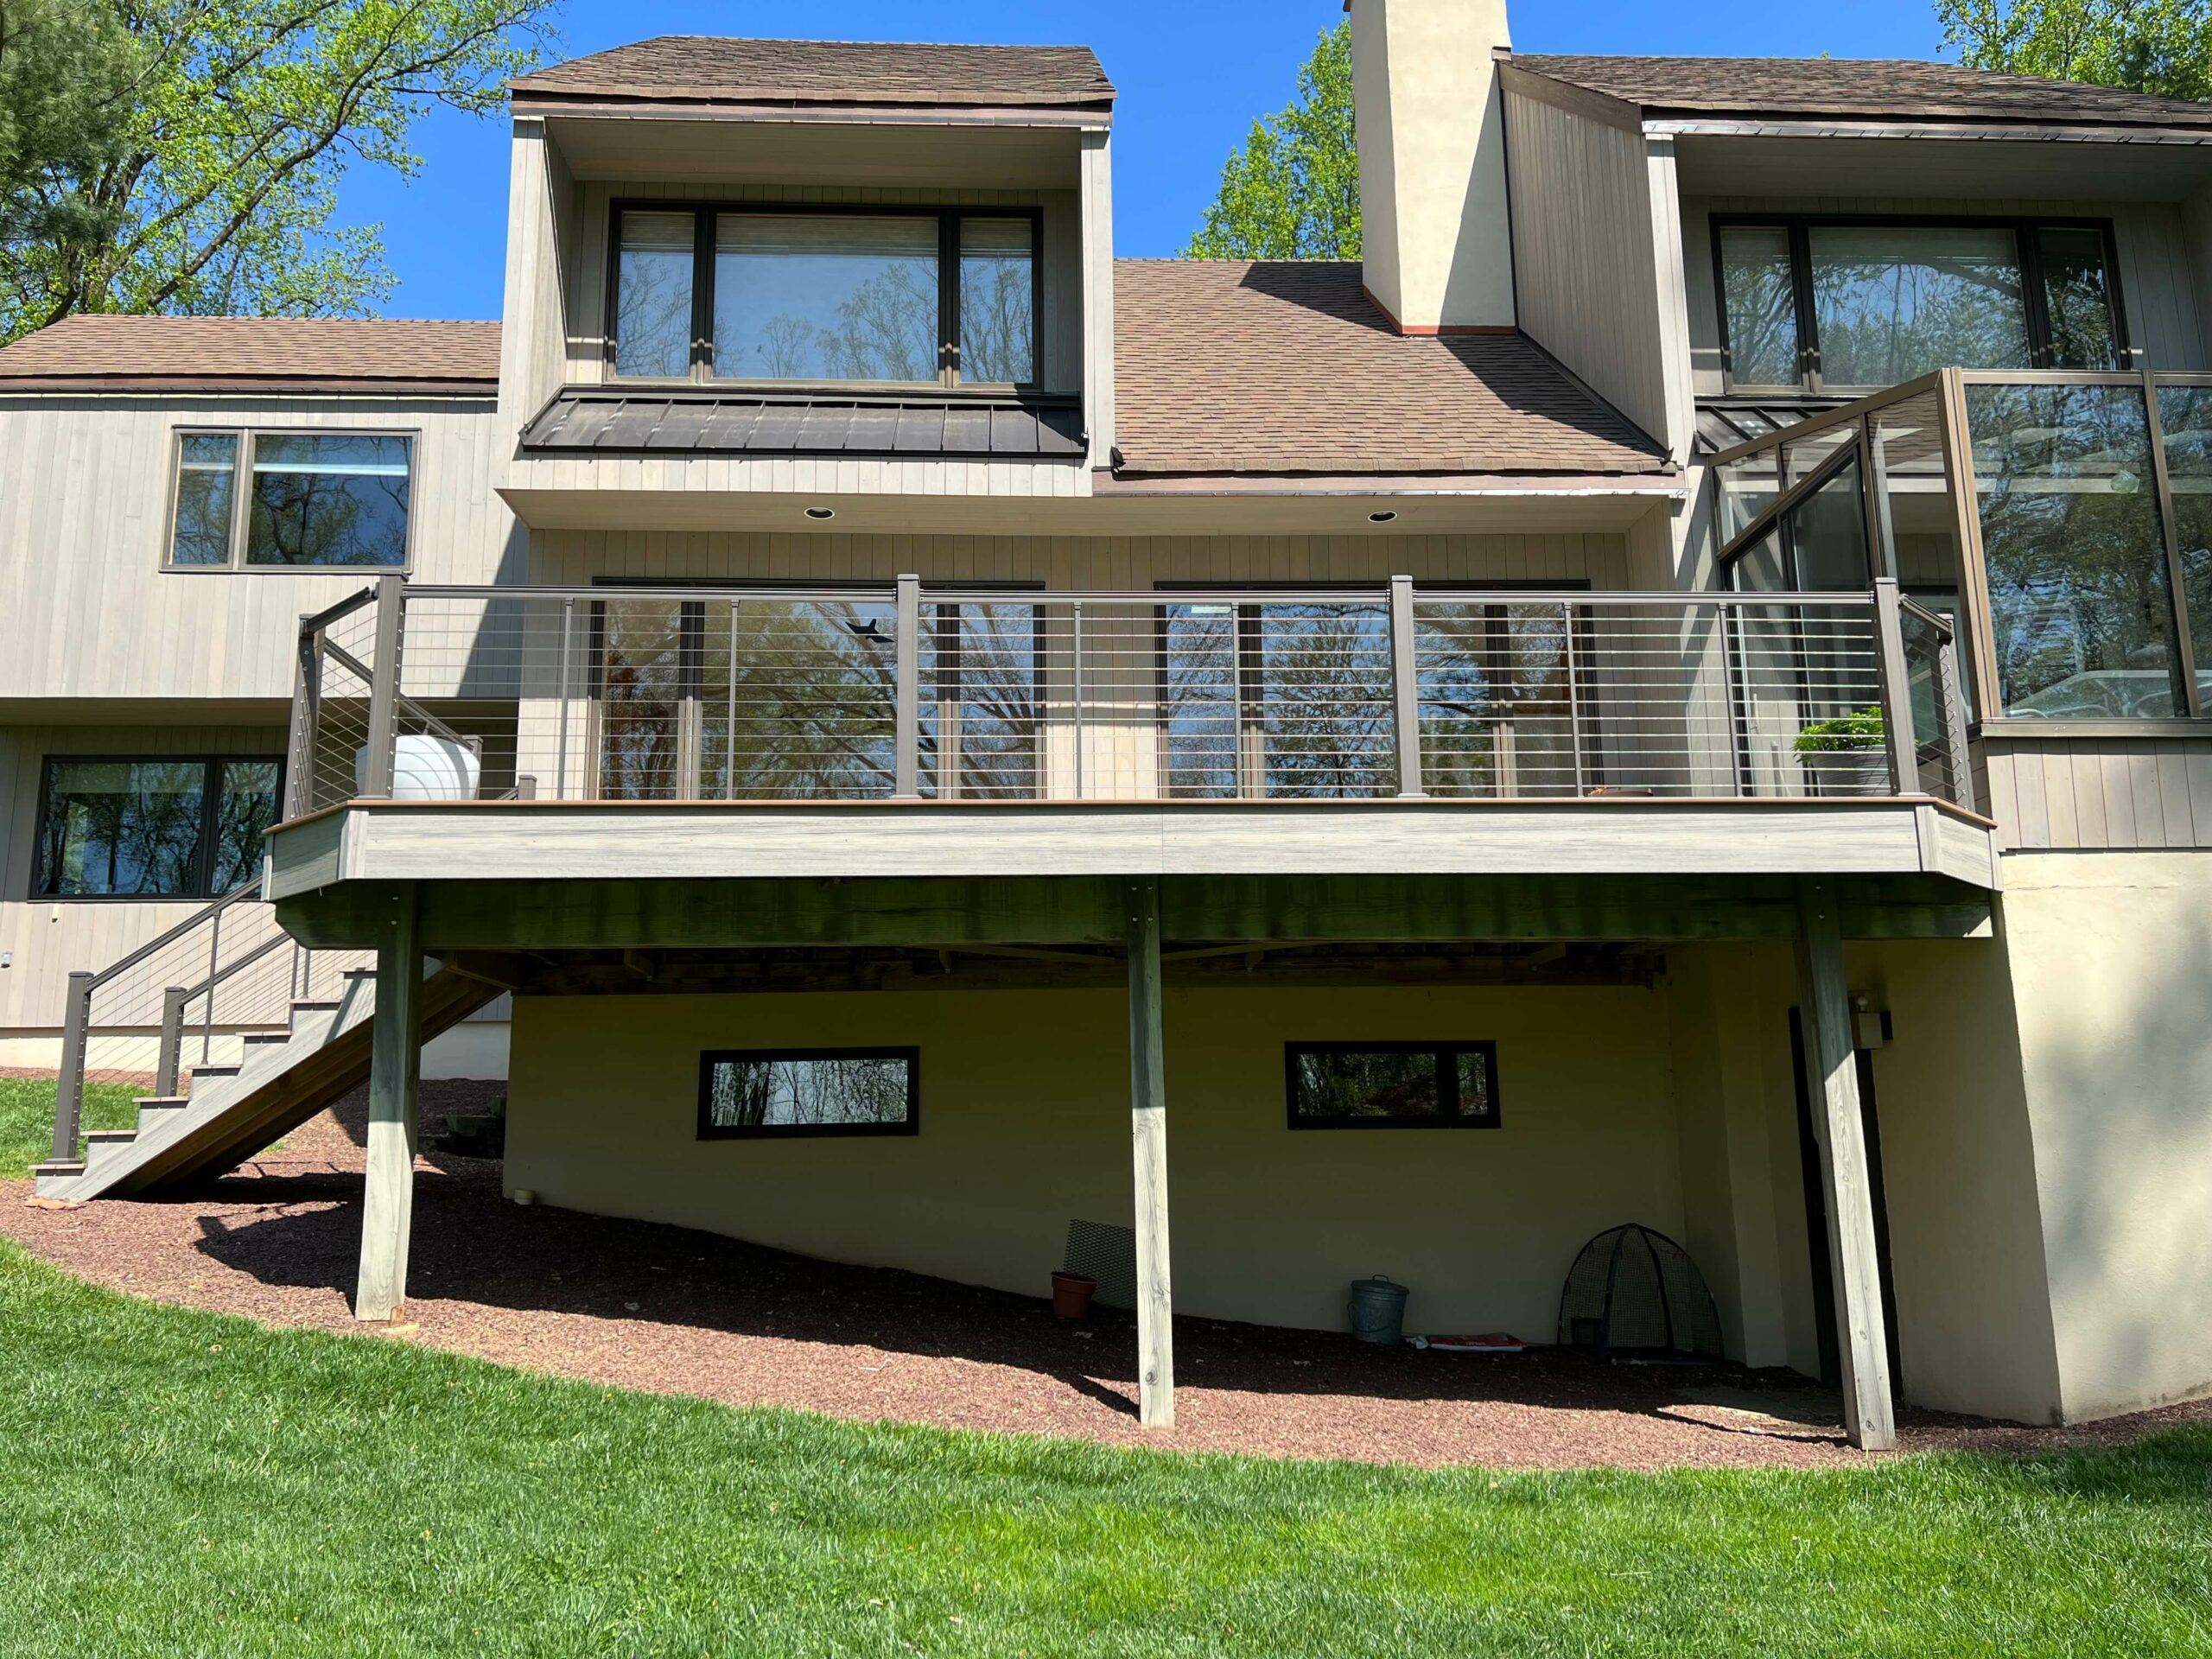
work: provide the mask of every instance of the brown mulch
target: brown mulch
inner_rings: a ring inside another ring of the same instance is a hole
[[[1054,1319],[1046,1302],[892,1271],[841,1267],[677,1228],[512,1205],[500,1198],[498,1164],[430,1154],[418,1166],[406,1338],[539,1371],[742,1405],[791,1406],[851,1419],[1077,1437],[1116,1444],[1417,1465],[1528,1468],[1822,1467],[1860,1462],[1834,1430],[1835,1401],[1796,1379],[1733,1370],[1599,1366],[1556,1353],[1495,1358],[1359,1348],[1345,1337],[1185,1319],[1177,1321],[1178,1427],[1150,1434],[1136,1425],[1134,1319],[1105,1309],[1075,1325]],[[0,1184],[0,1230],[65,1270],[141,1296],[289,1325],[359,1332],[347,1308],[356,1264],[365,1096],[357,1093],[245,1170],[186,1198],[33,1208],[26,1184]],[[2212,1421],[2211,1401],[2072,1429],[2032,1428],[1910,1412],[1902,1430],[1904,1451],[1969,1449],[2014,1453],[2120,1442],[2182,1423]],[[426,1116],[483,1109],[505,1091],[499,1084],[424,1084]]]

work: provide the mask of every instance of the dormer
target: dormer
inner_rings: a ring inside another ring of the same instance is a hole
[[[1084,493],[1111,447],[1110,83],[1088,48],[872,45],[666,36],[557,66],[513,84],[514,139],[502,410],[515,439],[505,492],[528,523],[547,526],[603,521],[608,501],[580,505],[578,494],[741,496],[756,492],[1068,496]]]

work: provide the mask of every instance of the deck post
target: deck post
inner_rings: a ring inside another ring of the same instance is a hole
[[[78,1157],[90,1019],[90,1005],[95,976],[91,970],[72,970],[67,978],[62,1050],[58,1075],[52,1159],[55,1163],[73,1162]]]
[[[920,699],[920,577],[908,573],[897,577],[894,632],[894,798],[901,799],[919,799]],[[938,782],[942,790],[944,776],[940,769]]]
[[[175,1097],[179,1084],[183,1020],[190,993],[187,988],[175,987],[164,990],[155,1095],[165,1098]],[[211,985],[207,993],[212,999],[213,989]]]
[[[361,795],[367,799],[389,799],[393,793],[397,737],[397,682],[399,673],[404,601],[404,580],[397,575],[378,578],[374,642]]]
[[[1130,880],[1126,887],[1128,959],[1128,986],[1141,1423],[1147,1428],[1173,1428],[1174,1419],[1174,1394],[1160,923],[1158,883],[1149,879]]]
[[[1896,580],[1884,577],[1874,582],[1875,614],[1885,733],[1895,794],[1901,796],[1921,793],[1918,762],[1918,746],[1909,671],[1904,649],[1901,590]]]
[[[1400,798],[1420,798],[1426,797],[1416,649],[1417,630],[1413,579],[1408,575],[1391,577],[1390,621]]]
[[[355,1309],[357,1319],[397,1323],[404,1315],[417,1135],[423,973],[416,888],[409,883],[394,889],[378,929],[363,1232]]]
[[[1853,1445],[1867,1451],[1891,1449],[1896,1437],[1869,1171],[1850,1008],[1842,957],[1837,897],[1833,880],[1809,877],[1801,883],[1797,973],[1805,1062],[1824,1192],[1847,1433]]]

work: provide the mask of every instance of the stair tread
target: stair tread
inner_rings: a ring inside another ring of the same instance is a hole
[[[180,1109],[189,1105],[189,1096],[155,1096],[137,1097],[134,1100],[134,1106],[142,1112],[150,1109]]]
[[[137,1133],[136,1129],[105,1128],[84,1131],[84,1138],[88,1145],[101,1144],[128,1143],[135,1139]]]

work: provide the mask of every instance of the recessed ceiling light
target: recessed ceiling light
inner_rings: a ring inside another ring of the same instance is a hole
[[[1370,522],[1380,524],[1395,522],[1399,515],[1395,511],[1385,510],[1374,512],[1369,515]]]
[[[805,509],[805,515],[808,518],[819,522],[825,522],[832,519],[836,516],[834,509],[817,506]]]

